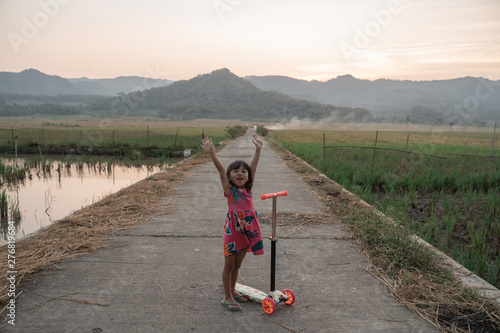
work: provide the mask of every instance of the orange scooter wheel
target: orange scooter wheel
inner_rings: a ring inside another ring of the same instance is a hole
[[[289,289],[285,289],[284,291],[283,289],[283,294],[285,294],[288,298],[285,302],[285,304],[290,305],[294,304],[296,299],[294,293]]]
[[[267,297],[263,300],[262,305],[262,307],[265,313],[269,315],[271,315],[275,313],[276,309],[276,303],[272,298],[268,297]]]

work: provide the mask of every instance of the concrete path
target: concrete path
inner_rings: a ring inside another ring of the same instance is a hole
[[[6,332],[236,332],[438,332],[436,328],[414,315],[404,306],[396,304],[385,292],[382,284],[361,268],[367,265],[365,256],[344,237],[344,232],[339,221],[321,225],[283,226],[278,228],[278,239],[276,285],[279,290],[287,288],[295,292],[297,300],[293,306],[280,305],[274,316],[264,315],[260,304],[250,302],[242,304],[243,312],[231,312],[222,307],[220,302],[223,297],[221,274],[223,262],[222,237],[224,219],[227,208],[218,176],[212,163],[206,163],[192,170],[177,184],[174,195],[164,199],[165,206],[177,208],[171,213],[159,216],[149,223],[137,225],[109,239],[110,247],[59,265],[60,270],[42,272],[35,283],[21,288],[25,290],[18,299],[16,326],[7,325],[0,330]],[[316,194],[266,145],[262,152],[253,191],[256,209],[261,217],[271,213],[271,200],[261,201],[259,194],[284,190],[289,191],[289,196],[277,199],[278,212],[319,213],[325,210]],[[269,290],[270,258],[270,225],[262,219],[261,224],[264,236],[266,254],[262,256],[248,255],[243,263],[239,282],[265,291]],[[236,159],[251,160],[254,150],[250,133],[231,143],[218,153],[224,165]],[[109,305],[104,306],[43,297],[37,295],[70,298]]]

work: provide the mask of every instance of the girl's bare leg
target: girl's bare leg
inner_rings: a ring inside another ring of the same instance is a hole
[[[232,297],[238,296],[238,294],[235,290],[235,287],[242,262],[246,255],[247,251],[244,250],[235,255],[236,256],[234,264],[234,267],[231,276],[231,291]]]
[[[222,274],[222,279],[225,293],[224,302],[233,304],[237,302],[233,298],[232,292],[234,288],[232,285],[232,276],[235,265],[236,259],[236,255],[231,256],[224,256],[224,266]],[[236,305],[229,305],[231,308],[236,309],[240,308],[240,304]]]

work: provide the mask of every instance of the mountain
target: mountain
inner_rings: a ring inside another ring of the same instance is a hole
[[[155,88],[133,93],[96,104],[95,109],[113,110],[117,114],[129,114],[138,110],[160,110],[159,115],[163,117],[176,117],[180,116],[186,119],[201,118],[266,118],[279,119],[295,117],[317,119],[329,119],[337,121],[369,121],[374,119],[367,110],[356,108],[337,107],[304,100],[298,100],[276,91],[263,91],[250,82],[233,74],[227,69],[220,69],[207,74],[197,76],[189,80],[178,81],[166,87]]]
[[[122,76],[112,79],[90,79],[86,78],[74,79],[68,79],[78,91],[85,92],[84,94],[101,95],[111,96],[121,94],[121,93],[126,94],[132,92],[144,90],[156,87],[166,86],[173,83],[173,81],[161,79],[154,79],[135,76]]]
[[[18,73],[4,72],[0,72],[0,93],[21,94],[46,95],[68,94],[72,94],[74,90],[73,86],[69,81],[58,76],[51,76],[34,69],[29,69]]]
[[[350,75],[344,75],[324,82],[301,80],[283,76],[249,76],[241,79],[225,68],[182,81],[157,80],[133,76],[110,79],[90,79],[86,78],[68,79],[46,74],[32,68],[18,73],[0,72],[0,102],[7,105],[20,104],[59,103],[79,107],[83,110],[88,107],[95,111],[106,110],[119,114],[128,114],[137,110],[159,111],[161,116],[186,118],[205,117],[231,118],[256,116],[265,119],[281,119],[294,117],[342,121],[363,121],[410,122],[429,124],[447,124],[451,122],[464,125],[492,123],[500,119],[500,82],[481,78],[467,77],[448,80],[420,81],[404,81],[381,79],[373,81],[358,79]],[[28,98],[24,94],[36,95],[36,103],[31,103],[35,96]],[[111,96],[115,98],[105,98],[99,96]],[[16,113],[10,109],[9,114]]]
[[[166,86],[174,82],[169,80],[144,78],[135,76],[127,77],[120,77],[112,79],[90,79],[86,78],[72,79],[67,79],[52,75],[48,75],[34,69],[28,69],[19,73],[5,72],[0,72],[0,93],[7,94],[25,94],[43,96],[68,95],[92,95],[115,96],[121,93],[127,94],[134,91],[143,90],[154,87]]]
[[[381,79],[373,81],[357,79],[350,75],[343,75],[325,82],[300,80],[282,76],[249,76],[245,78],[259,88],[266,91],[275,90],[293,97],[299,97],[312,101],[331,104],[339,106],[363,108],[367,109],[376,117],[397,121],[406,121],[406,117],[410,113],[424,123],[446,122],[450,120],[466,123],[489,122],[498,120],[500,116],[500,81],[492,81],[487,79],[468,77],[449,80],[419,81],[404,81]],[[425,120],[424,115],[418,116],[418,110],[426,110],[427,114],[432,116]]]

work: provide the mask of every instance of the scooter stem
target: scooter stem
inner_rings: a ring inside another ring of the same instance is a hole
[[[271,247],[271,279],[270,290],[271,292],[275,291],[275,280],[276,258],[276,244],[277,240],[276,235],[276,198],[279,196],[287,196],[289,192],[285,191],[280,191],[282,192],[270,193],[261,195],[261,199],[264,200],[271,198],[273,199],[272,204],[272,224]]]
[[[271,246],[271,268],[270,287],[270,291],[275,291],[275,279],[276,257],[276,241],[277,243],[276,234],[276,197],[273,197],[272,204],[272,225]]]

